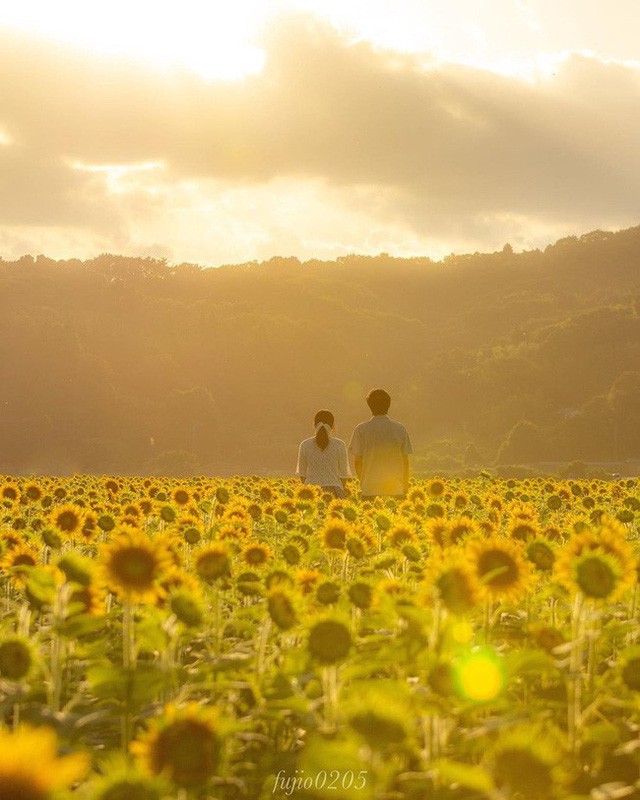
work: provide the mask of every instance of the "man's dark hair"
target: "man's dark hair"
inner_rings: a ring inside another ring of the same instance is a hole
[[[391,399],[390,395],[383,389],[379,388],[370,391],[367,396],[366,400],[373,415],[377,415],[386,414],[389,410]]]

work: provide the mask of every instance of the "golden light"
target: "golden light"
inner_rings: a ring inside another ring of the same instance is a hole
[[[478,702],[484,702],[492,700],[499,696],[504,688],[505,680],[504,668],[499,657],[494,651],[484,650],[469,655],[462,660],[454,668],[454,680],[459,693],[466,699]]]
[[[459,644],[465,644],[471,641],[474,635],[474,631],[472,625],[466,620],[457,620],[452,623],[450,627],[451,636],[454,641]]]
[[[81,48],[95,54],[105,54],[143,61],[160,68],[181,67],[193,70],[206,79],[217,80],[235,80],[260,71],[264,63],[264,52],[251,41],[270,14],[269,5],[262,0],[236,0],[232,3],[219,4],[204,0],[183,0],[179,3],[153,3],[146,0],[114,0],[88,3],[68,0],[52,3],[47,0],[24,0],[4,8],[0,15],[0,22],[3,26],[31,33]]]
[[[146,162],[122,165],[116,164],[88,164],[78,161],[74,161],[69,165],[74,169],[91,173],[96,173],[104,175],[107,187],[112,193],[120,193],[126,190],[126,179],[136,175],[136,174],[161,170],[164,168],[163,162]]]

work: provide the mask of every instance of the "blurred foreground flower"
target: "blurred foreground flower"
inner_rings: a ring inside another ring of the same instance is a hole
[[[57,753],[57,738],[55,732],[49,728],[42,727],[33,729],[20,728],[14,733],[0,731],[0,800],[48,800],[56,790],[68,787],[83,777],[89,769],[90,761],[87,755],[79,753],[58,758]]]

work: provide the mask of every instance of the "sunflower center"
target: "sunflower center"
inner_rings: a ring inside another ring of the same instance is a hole
[[[606,598],[615,589],[616,583],[616,577],[610,565],[604,560],[596,555],[584,558],[577,566],[576,573],[576,581],[581,590],[589,597],[598,598]]]
[[[21,553],[15,557],[12,563],[13,567],[22,566],[35,566],[36,562],[34,558],[29,554],[25,553]]]
[[[38,786],[36,782],[27,775],[20,775],[2,774],[0,777],[0,800],[46,800],[48,793],[42,786]]]
[[[56,522],[59,529],[65,532],[72,532],[79,526],[79,518],[73,511],[64,511],[58,515]]]
[[[550,767],[533,754],[517,747],[509,747],[501,751],[496,758],[495,775],[498,785],[508,787],[511,791],[523,792],[525,797],[545,799],[550,796],[553,783],[553,779]]]
[[[518,570],[516,562],[508,553],[496,548],[487,550],[480,555],[478,561],[478,572],[487,585],[502,587],[510,586],[518,580]]]
[[[145,549],[136,547],[132,547],[115,552],[112,559],[112,571],[123,585],[137,588],[150,585],[153,581],[156,564],[154,554]]]
[[[467,577],[460,569],[452,568],[440,575],[436,581],[440,596],[447,609],[454,613],[461,613],[469,610],[474,604],[474,596]]]
[[[22,642],[16,641],[9,641],[0,645],[0,674],[10,680],[19,680],[25,676],[29,670],[31,665],[31,655],[29,650]]]
[[[220,747],[216,733],[207,725],[194,719],[175,722],[160,733],[154,746],[152,754],[155,772],[161,772],[168,768],[175,783],[184,787],[200,785],[215,773],[218,763]]]

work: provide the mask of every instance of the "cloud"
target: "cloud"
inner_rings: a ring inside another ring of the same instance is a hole
[[[569,54],[559,62],[554,77],[533,82],[455,64],[439,64],[379,50],[366,43],[349,44],[333,29],[307,16],[282,18],[265,35],[266,61],[264,72],[235,83],[207,82],[186,71],[155,71],[135,61],[94,56],[47,42],[6,33],[0,38],[0,125],[9,143],[0,145],[3,190],[0,194],[0,225],[78,227],[132,246],[144,228],[155,243],[165,220],[180,217],[186,232],[190,210],[203,229],[207,208],[224,208],[231,223],[234,209],[248,204],[246,192],[268,197],[270,187],[297,184],[302,205],[280,220],[266,209],[250,220],[239,213],[237,237],[245,224],[252,226],[253,238],[279,250],[278,241],[309,250],[309,243],[330,235],[319,205],[322,199],[348,209],[350,197],[358,197],[358,217],[370,215],[372,228],[386,228],[385,241],[397,241],[403,230],[410,241],[479,244],[505,241],[511,234],[525,243],[545,231],[626,225],[635,222],[640,181],[640,117],[635,113],[640,97],[640,70],[631,65],[607,63],[586,55]],[[78,169],[76,165],[133,165],[151,162],[161,165],[153,174],[133,171],[119,189],[108,182],[109,173]],[[307,225],[304,241],[296,232],[307,203],[319,226]],[[162,243],[174,252],[184,235]],[[363,232],[362,250],[371,245]]]

